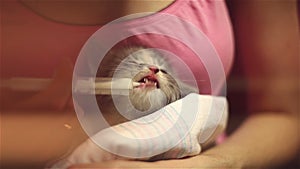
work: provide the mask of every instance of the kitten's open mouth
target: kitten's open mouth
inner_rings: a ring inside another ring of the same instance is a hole
[[[159,83],[157,79],[154,75],[149,75],[142,78],[142,79],[138,81],[140,83],[140,87],[139,85],[138,88],[151,87],[161,88],[159,87]]]

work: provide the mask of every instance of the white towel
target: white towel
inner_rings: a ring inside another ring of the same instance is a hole
[[[66,168],[71,165],[82,163],[87,163],[98,162],[116,159],[124,159],[155,160],[180,158],[197,155],[201,152],[202,148],[207,146],[214,142],[219,134],[223,132],[227,124],[228,108],[226,97],[222,97],[194,94],[190,94],[185,97],[172,103],[153,113],[135,120],[124,123],[102,130],[76,148],[71,155],[55,164],[50,168]]]

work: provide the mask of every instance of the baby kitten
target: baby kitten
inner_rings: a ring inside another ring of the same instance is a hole
[[[171,66],[165,58],[163,54],[157,50],[152,48],[148,49],[140,46],[135,46],[131,47],[126,47],[114,49],[107,53],[100,65],[97,76],[119,78],[130,78],[134,82],[139,82],[140,85],[129,91],[129,97],[122,96],[118,96],[118,104],[125,104],[128,99],[130,104],[126,104],[125,112],[130,114],[130,118],[134,119],[151,113],[183,97],[188,94],[193,92],[198,93],[197,89],[187,85],[175,78],[175,74]],[[111,96],[98,96],[98,103],[101,110],[111,124],[117,124],[126,121],[117,111]],[[124,107],[124,105],[120,107]]]

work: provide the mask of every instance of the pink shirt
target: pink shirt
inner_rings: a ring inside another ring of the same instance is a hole
[[[12,1],[6,1],[2,3],[1,11],[2,15],[2,43],[1,68],[1,78],[14,77],[52,77],[56,67],[62,57],[69,57],[75,61],[81,49],[90,36],[102,27],[100,26],[87,26],[69,25],[48,20],[36,14],[18,2]],[[206,36],[218,55],[226,75],[229,73],[233,60],[233,42],[232,31],[230,22],[225,3],[224,1],[206,0],[178,0],[159,12],[171,14],[193,24]],[[197,57],[191,49],[179,40],[156,34],[143,34],[126,39],[121,43],[142,45],[167,50],[178,56],[189,66],[197,80],[198,86],[201,94],[206,94],[211,92],[211,86],[207,70],[201,61],[196,59]],[[159,15],[154,14],[149,16],[128,21],[126,24],[134,26],[151,24],[160,21]],[[156,29],[176,31],[176,27],[165,26],[162,21]],[[185,32],[190,32],[188,27]]]

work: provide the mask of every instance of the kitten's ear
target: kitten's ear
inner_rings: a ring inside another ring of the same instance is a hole
[[[191,93],[197,93],[198,95],[199,91],[198,87],[187,84],[183,82],[181,82],[177,85],[179,85],[181,94],[181,97],[185,97],[187,95]]]

